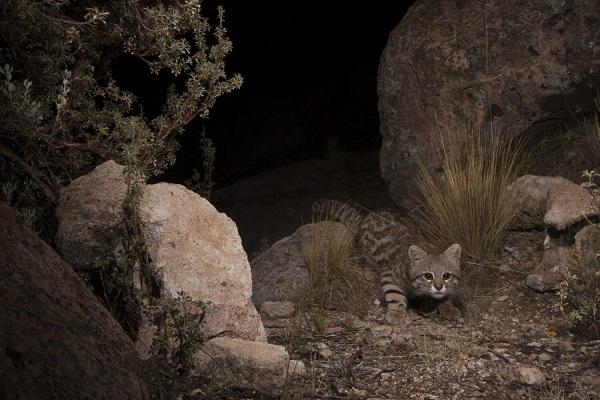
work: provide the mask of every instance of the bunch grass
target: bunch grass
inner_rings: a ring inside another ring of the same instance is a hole
[[[521,141],[513,139],[492,128],[488,133],[451,119],[443,129],[438,122],[439,144],[434,147],[434,163],[441,166],[441,172],[432,171],[423,160],[419,160],[419,170],[418,183],[422,197],[423,232],[441,247],[445,248],[453,243],[461,244],[464,256],[475,261],[483,261],[495,255],[509,224],[522,207],[522,200],[517,192],[506,189],[519,175],[524,157],[524,148]]]
[[[351,312],[361,312],[367,310],[373,287],[364,270],[359,264],[360,256],[356,248],[355,239],[356,227],[349,226],[343,227],[338,223],[331,221],[326,215],[322,214],[314,217],[311,235],[305,246],[304,251],[308,272],[309,279],[307,285],[300,287],[295,297],[300,309],[307,310],[313,307],[321,309],[329,309],[333,308]]]

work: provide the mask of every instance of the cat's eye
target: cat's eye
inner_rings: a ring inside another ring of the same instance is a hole
[[[427,273],[423,274],[423,275],[425,279],[431,281],[429,280],[433,280],[433,275],[430,273]]]
[[[445,280],[449,280],[451,278],[451,274],[447,272],[445,272],[444,274],[443,272],[442,278]]]

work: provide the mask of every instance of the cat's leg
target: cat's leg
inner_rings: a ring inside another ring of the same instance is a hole
[[[381,281],[381,288],[387,305],[387,309],[385,319],[388,323],[396,325],[406,322],[407,316],[407,298],[403,289],[396,284],[393,275],[390,271],[382,274]]]
[[[452,303],[449,298],[438,304],[438,310],[439,314],[443,319],[450,320],[456,320],[461,317],[461,311],[455,306]]]

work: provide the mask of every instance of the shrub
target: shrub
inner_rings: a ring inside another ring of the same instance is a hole
[[[559,299],[556,307],[561,311],[570,327],[583,334],[600,338],[600,242],[594,250],[595,259],[586,254],[573,253],[574,262],[568,267],[562,267],[559,271],[564,278],[559,287],[558,295]],[[592,198],[592,205],[596,214],[600,214],[600,190],[595,182],[596,178],[600,177],[599,173],[593,171],[584,171],[583,176],[587,180],[581,185],[589,191]]]
[[[168,298],[158,299],[155,305],[158,333],[152,344],[153,353],[162,357],[180,375],[185,375],[191,371],[193,367],[194,355],[206,339],[201,329],[201,324],[205,315],[206,305],[199,301],[195,301],[183,292],[179,292],[176,298]]]
[[[207,117],[217,98],[240,87],[242,80],[239,75],[228,76],[225,70],[225,59],[233,47],[225,31],[223,10],[219,8],[217,25],[213,27],[202,13],[200,0],[177,2],[122,0],[107,2],[88,0],[79,2],[61,1],[5,0],[0,7],[0,115],[3,122],[0,128],[0,178],[3,183],[12,181],[18,188],[10,200],[15,208],[36,210],[33,214],[43,221],[53,214],[60,187],[102,161],[111,158],[130,167],[129,171],[143,180],[149,175],[158,173],[173,162],[177,144],[174,138],[191,120]],[[162,111],[156,115],[145,114],[135,95],[122,89],[112,76],[112,62],[120,56],[139,59],[141,67],[152,73],[172,77],[173,84],[167,91]]]
[[[432,171],[423,160],[419,161],[419,170],[418,183],[422,197],[423,232],[441,247],[445,248],[456,241],[462,246],[465,255],[473,260],[481,261],[493,256],[499,247],[502,238],[510,222],[520,209],[521,202],[516,193],[506,190],[507,186],[517,178],[523,154],[523,147],[519,141],[501,137],[501,132],[493,129],[488,133],[450,120],[445,129],[438,126],[439,143],[434,149],[434,163],[441,166],[441,172]]]

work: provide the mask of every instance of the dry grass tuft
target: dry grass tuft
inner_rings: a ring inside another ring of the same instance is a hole
[[[295,296],[299,309],[308,310],[312,307],[317,307],[321,309],[336,309],[351,312],[365,312],[369,304],[373,290],[373,286],[364,271],[359,265],[359,255],[356,248],[355,241],[356,227],[348,227],[328,220],[322,215],[315,220],[311,237],[305,248],[305,256],[307,263],[309,278],[309,285],[299,288]]]
[[[445,335],[442,337],[438,337],[428,334],[423,334],[416,338],[414,342],[416,353],[428,363],[432,363],[444,359],[465,357],[473,354],[474,350],[475,344],[469,337],[457,335]]]
[[[587,161],[592,164],[592,168],[596,169],[600,167],[600,93],[594,103],[595,108],[593,117],[589,119],[584,119],[582,125],[583,135],[585,147],[587,151]]]
[[[577,387],[575,390],[567,391],[558,383],[550,383],[542,386],[534,393],[531,389],[528,393],[528,400],[591,400],[592,398],[596,398],[590,391],[582,387]]]
[[[501,136],[501,132],[492,129],[490,134],[450,120],[446,128],[438,128],[440,140],[435,152],[436,164],[441,165],[441,173],[434,172],[422,162],[420,163],[419,186],[422,194],[423,208],[422,212],[424,233],[440,246],[444,248],[456,242],[461,244],[465,256],[470,259],[480,261],[493,257],[500,246],[501,240],[510,222],[522,207],[522,201],[517,194],[506,189],[518,176],[523,155],[523,143]]]

